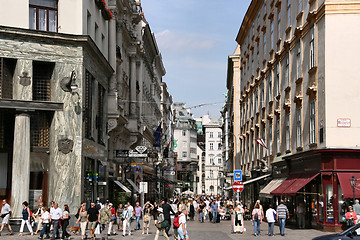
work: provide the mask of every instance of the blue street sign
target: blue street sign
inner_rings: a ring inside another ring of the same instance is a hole
[[[234,170],[234,181],[242,181],[242,170]]]

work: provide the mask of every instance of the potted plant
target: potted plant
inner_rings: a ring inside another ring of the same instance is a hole
[[[106,5],[106,4],[105,0],[95,0],[95,3],[97,7],[101,10],[105,9]]]
[[[102,14],[105,20],[109,20],[113,18],[113,15],[110,9],[108,8],[106,8],[102,10]]]

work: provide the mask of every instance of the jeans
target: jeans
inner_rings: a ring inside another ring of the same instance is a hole
[[[274,222],[268,222],[268,234],[272,236],[274,235]]]
[[[216,223],[217,219],[218,212],[213,212],[213,223]]]
[[[203,223],[204,221],[204,214],[201,210],[200,215],[200,222]]]
[[[52,220],[53,224],[53,232],[52,236],[53,238],[57,237],[55,238],[60,238],[59,227],[59,220]]]
[[[69,224],[69,220],[63,220],[62,223],[62,237],[63,239],[69,237],[70,235],[67,231],[67,227]]]
[[[46,237],[50,237],[49,234],[49,223],[43,223],[43,229],[41,231],[40,236],[41,238],[45,235],[43,234],[46,234]]]
[[[259,220],[253,220],[254,228],[254,234],[256,235],[260,235],[260,227],[261,221]]]
[[[298,224],[299,228],[305,228],[305,214],[303,213],[299,213],[298,216]]]
[[[280,234],[283,235],[285,234],[285,226],[286,218],[279,218],[279,222]]]
[[[136,218],[136,224],[135,229],[140,229],[140,222],[139,221],[141,216],[135,216]]]

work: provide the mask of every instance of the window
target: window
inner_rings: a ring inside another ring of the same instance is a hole
[[[187,141],[183,141],[183,148],[187,148]]]
[[[310,64],[309,66],[311,70],[314,66],[315,68],[315,44],[314,39],[315,41],[314,31],[314,27],[312,27],[310,31]]]
[[[302,120],[301,111],[301,107],[299,108],[297,108],[296,113],[296,129],[297,127],[296,135],[297,147],[302,147],[302,133],[301,124]]]
[[[256,47],[257,49],[257,67],[260,67],[260,63],[259,50],[259,44],[258,42]]]
[[[290,76],[289,71],[289,51],[286,56],[285,69],[285,82],[287,88],[289,85],[289,80]]]
[[[272,101],[272,94],[273,96],[272,92],[273,94],[272,89],[272,72],[270,71],[268,78],[268,91],[269,99],[267,100]]]
[[[33,100],[44,101],[51,101],[51,79],[54,67],[54,63],[44,62],[33,62],[33,87],[32,85],[33,91]]]
[[[218,150],[222,150],[222,144],[220,143],[218,143]]]
[[[267,47],[266,44],[266,33],[264,33],[263,38],[263,57],[265,60],[266,56]]]
[[[299,39],[297,46],[297,50],[296,63],[297,67],[296,65],[297,73],[297,79],[301,78],[302,74],[301,69],[302,69],[301,56],[301,43]]]
[[[50,146],[50,127],[52,116],[46,112],[42,111],[40,112],[36,112],[32,114],[31,115],[30,120],[30,124],[31,146],[37,148],[49,148]]]
[[[250,101],[250,107],[249,116],[252,117],[253,115],[253,94],[251,94]]]
[[[278,39],[280,39],[281,35],[280,36],[281,28],[281,11],[279,8],[278,13],[278,30],[277,28],[278,32]]]
[[[291,0],[287,0],[287,23],[289,27],[291,24]]]
[[[267,10],[267,6],[266,5],[267,1],[264,1],[264,14],[266,14]]]
[[[264,105],[264,93],[265,95],[264,87],[264,83],[262,82],[260,87],[261,91],[260,96],[260,103],[261,109]]]
[[[210,143],[210,150],[214,150],[214,144],[212,143]]]
[[[214,176],[213,170],[210,170],[210,178],[213,178]]]
[[[277,131],[276,135],[277,141],[276,145],[277,149],[277,153],[280,153],[281,152],[280,147],[280,119],[277,119],[277,123],[276,130]]]
[[[210,192],[214,192],[214,186],[210,186]]]
[[[302,0],[298,0],[298,13],[301,13],[303,9],[303,4]]]
[[[209,137],[211,138],[215,137],[213,135],[213,132],[209,132]]]
[[[260,11],[258,11],[257,18],[257,23],[259,27],[260,24]]]
[[[270,123],[269,126],[269,135],[268,133],[269,139],[269,154],[272,155],[273,153],[273,145],[272,132],[273,128],[272,127],[272,123]]]
[[[212,165],[214,162],[214,158],[212,157],[210,157],[210,164]]]
[[[97,141],[99,144],[105,145],[105,116],[104,109],[106,92],[105,88],[99,83],[98,84],[98,97],[97,101],[98,101],[97,107],[96,126],[98,132],[98,136]]]
[[[274,35],[273,34],[274,30],[273,21],[271,21],[270,32],[270,39],[271,37],[270,42],[271,49],[274,49]]]
[[[262,130],[262,138],[265,143],[266,141],[265,135],[266,137],[265,133],[265,129],[266,129],[264,124],[263,123]],[[262,157],[265,157],[266,153],[266,150],[262,148],[261,147],[262,151],[262,154],[263,152]]]
[[[316,113],[315,100],[314,100],[310,102],[310,144],[312,144],[316,143]]]
[[[57,32],[57,0],[30,0],[29,3],[29,27],[30,29],[46,31],[55,32]]]
[[[285,116],[286,127],[285,132],[286,130],[285,136],[286,134],[285,138],[286,136],[286,149],[287,151],[290,150],[290,115],[288,112]]]
[[[256,90],[254,94],[255,94],[255,103],[254,101],[255,109],[255,113],[259,112],[258,111],[258,93]]]
[[[221,164],[222,162],[222,158],[218,158],[218,164]]]
[[[86,70],[85,75],[85,92],[84,109],[85,133],[85,137],[89,139],[92,138],[92,132],[93,116],[92,105],[93,107],[92,101],[93,103],[93,87],[95,79],[94,78],[90,73],[90,72]]]
[[[222,138],[222,133],[220,132],[218,132],[218,138]]]
[[[184,130],[182,132],[182,136],[186,136],[187,132],[188,131]]]
[[[13,75],[15,68],[16,64],[16,60],[4,58],[0,58],[0,98],[4,98],[11,99],[13,98]]]
[[[275,88],[276,92],[275,91],[275,96],[278,96],[280,93],[280,68],[279,64],[277,64],[276,69],[276,81],[275,85],[276,84]]]
[[[183,151],[185,152],[182,152],[182,157],[186,158],[187,156],[187,152]]]

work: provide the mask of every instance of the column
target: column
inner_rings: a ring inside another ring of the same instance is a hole
[[[11,196],[12,218],[15,219],[22,219],[22,201],[29,201],[30,170],[30,116],[27,114],[20,114],[16,115],[15,122],[13,153],[12,173]]]
[[[138,75],[139,77],[139,86],[140,90],[138,106],[139,106],[139,119],[141,118],[142,112],[142,108],[143,104],[142,106],[143,96],[143,63],[144,62],[140,61],[140,65],[138,69],[139,73]]]
[[[130,61],[130,82],[130,114],[134,116],[136,113],[136,105],[137,101],[136,96],[136,60],[135,56],[131,56]]]

